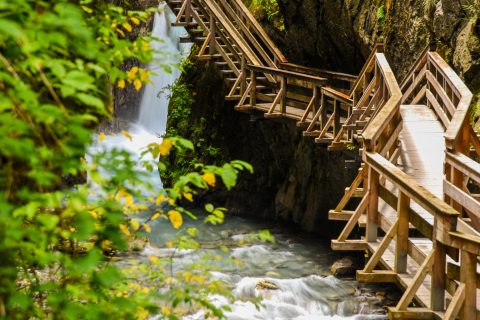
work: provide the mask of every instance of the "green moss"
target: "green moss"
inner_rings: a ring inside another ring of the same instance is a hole
[[[245,4],[253,14],[257,20],[266,20],[271,23],[272,23],[274,27],[281,31],[285,31],[284,19],[280,11],[278,0],[244,0]]]
[[[162,179],[167,185],[173,183],[181,176],[195,169],[195,164],[200,163],[217,164],[223,161],[221,149],[211,143],[216,140],[216,130],[209,131],[207,127],[207,119],[203,117],[199,117],[195,112],[195,93],[191,87],[192,79],[200,75],[204,70],[198,67],[200,63],[195,58],[199,50],[198,46],[194,46],[190,55],[181,64],[182,74],[178,80],[171,86],[167,87],[169,102],[169,112],[165,137],[178,136],[187,138],[193,142],[195,149],[193,152],[188,150],[177,151],[174,155],[170,155],[169,164],[164,172],[161,172]]]

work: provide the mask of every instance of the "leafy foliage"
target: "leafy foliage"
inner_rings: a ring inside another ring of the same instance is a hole
[[[208,301],[209,293],[227,293],[218,282],[209,280],[205,270],[197,266],[191,274],[168,274],[165,266],[169,261],[151,259],[152,268],[138,268],[146,278],[154,276],[155,281],[140,283],[129,278],[111,262],[109,256],[128,249],[129,245],[138,234],[151,232],[150,222],[160,219],[179,231],[179,237],[169,244],[183,248],[199,246],[192,239],[196,231],[181,228],[186,217],[197,219],[194,215],[176,204],[181,198],[191,202],[196,190],[213,187],[218,176],[229,189],[234,185],[240,170],[252,170],[247,163],[233,161],[221,167],[199,165],[195,171],[184,176],[171,189],[157,190],[145,180],[147,174],[138,168],[138,161],[125,151],[115,150],[89,155],[88,164],[85,158],[94,128],[113,113],[111,91],[113,84],[123,89],[128,85],[138,90],[149,81],[147,70],[137,67],[125,72],[120,69],[127,59],[135,58],[145,65],[153,56],[148,37],[131,35],[133,27],[149,21],[153,10],[141,11],[130,10],[126,1],[119,7],[106,0],[0,0],[0,134],[2,141],[0,152],[0,266],[0,318],[13,319],[146,319],[150,314],[159,313],[164,318],[175,319],[178,315],[175,309],[183,303],[206,309],[213,315],[221,317],[222,311]],[[182,138],[172,137],[147,146],[144,155],[150,154],[154,160],[141,159],[140,163],[149,171],[166,165],[157,159],[174,151],[194,148],[192,143]],[[212,208],[206,220],[211,223],[221,223],[226,210],[222,208]],[[105,134],[98,134],[98,140],[105,140]],[[84,181],[87,174],[89,183],[77,184]],[[130,134],[124,130],[125,137],[132,139]]]

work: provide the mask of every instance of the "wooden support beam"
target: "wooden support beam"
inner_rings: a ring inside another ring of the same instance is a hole
[[[461,270],[460,279],[461,283],[465,284],[465,295],[464,304],[462,310],[462,319],[476,319],[477,314],[476,305],[477,295],[476,276],[477,260],[477,256],[473,254],[463,250],[461,252]]]
[[[338,238],[338,241],[344,241],[347,239],[354,227],[358,221],[362,213],[367,209],[369,198],[369,194],[367,193],[362,199],[362,200],[357,208],[351,218],[346,225],[341,233]]]
[[[337,251],[364,251],[368,249],[368,247],[367,243],[363,240],[352,240],[348,239],[343,241],[335,240],[331,240],[331,246],[332,250]]]
[[[434,313],[430,310],[426,308],[408,308],[404,310],[397,310],[399,309],[393,307],[389,307],[388,309],[389,317],[390,320],[402,320],[406,319],[419,320],[430,320],[435,319]]]
[[[367,242],[374,242],[377,240],[378,226],[378,209],[379,187],[379,174],[373,168],[369,167],[368,170],[368,184],[369,188],[368,197],[367,225],[366,234],[366,238]]]
[[[358,270],[356,276],[357,281],[364,282],[388,283],[396,283],[397,281],[397,275],[398,274],[393,271],[383,270],[373,270],[370,272],[366,272]]]
[[[409,304],[410,304],[418,289],[421,285],[425,277],[430,270],[434,260],[433,258],[434,250],[432,250],[423,263],[420,268],[417,272],[413,279],[412,283],[410,285],[406,290],[398,303],[396,307],[397,310],[406,310]]]
[[[400,191],[397,207],[398,221],[397,237],[395,245],[395,255],[394,270],[398,273],[405,273],[407,268],[408,247],[409,227],[409,222],[410,198],[404,193]]]
[[[455,320],[460,310],[463,306],[465,299],[465,284],[461,282],[458,287],[445,313],[444,319],[447,320]]]

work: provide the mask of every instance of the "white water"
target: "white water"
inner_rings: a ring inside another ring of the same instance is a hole
[[[166,130],[166,122],[168,110],[168,92],[164,90],[167,86],[172,85],[180,75],[179,69],[171,66],[180,64],[183,53],[190,51],[191,44],[180,44],[180,36],[185,34],[185,29],[181,27],[172,27],[171,23],[175,21],[175,16],[169,7],[164,2],[160,6],[161,12],[155,14],[152,36],[162,41],[154,41],[150,44],[154,50],[162,52],[154,55],[153,61],[149,64],[148,69],[156,74],[151,76],[152,82],[145,87],[143,97],[140,106],[140,112],[138,124],[146,130],[153,134],[160,135],[164,134]],[[164,67],[171,69],[171,72],[165,72]]]

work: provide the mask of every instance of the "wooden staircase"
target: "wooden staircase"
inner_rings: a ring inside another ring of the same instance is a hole
[[[343,231],[332,243],[333,250],[352,250],[369,251],[370,257],[364,269],[357,272],[357,280],[371,282],[394,282],[406,291],[396,306],[389,309],[389,319],[477,319],[480,281],[478,258],[480,252],[480,164],[473,159],[480,157],[480,141],[470,124],[468,115],[472,94],[455,73],[438,54],[426,48],[400,86],[383,53],[383,45],[375,46],[358,77],[289,63],[248,10],[241,0],[168,0],[168,5],[177,15],[174,26],[184,26],[189,34],[181,41],[192,41],[200,47],[197,59],[214,62],[230,89],[226,99],[236,101],[235,109],[242,112],[263,114],[268,119],[292,119],[304,134],[333,151],[344,150],[350,146],[358,147],[363,161],[358,174],[335,209],[329,212],[329,219],[347,221]],[[360,237],[350,238],[355,228]]]

